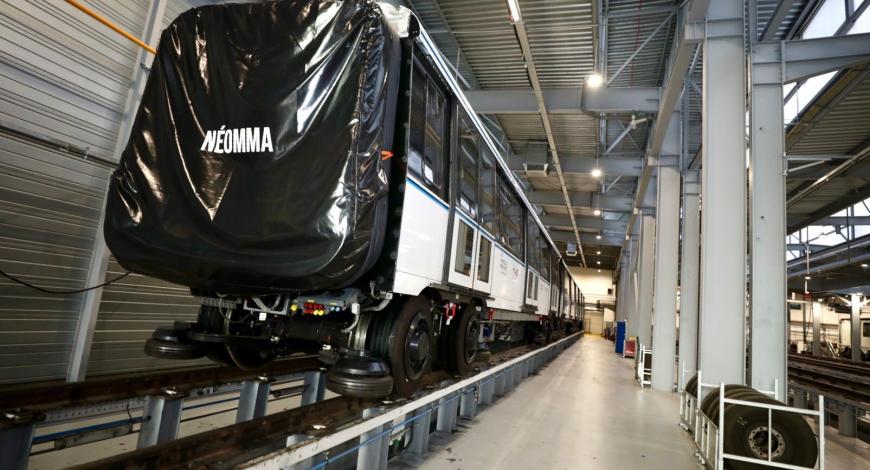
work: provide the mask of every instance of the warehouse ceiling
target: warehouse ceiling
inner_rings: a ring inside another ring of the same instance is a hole
[[[639,172],[653,127],[655,113],[593,115],[576,109],[549,110],[547,127],[537,106],[516,105],[515,92],[533,93],[534,89],[524,58],[522,36],[517,32],[506,0],[407,0],[455,68],[471,95],[480,92],[505,92],[505,103],[482,111],[508,154],[511,167],[528,185],[531,200],[540,207],[543,221],[561,249],[576,241],[574,230],[576,224],[587,266],[613,269],[620,252],[637,186]],[[588,76],[602,69],[608,87],[664,87],[676,33],[678,4],[672,0],[588,0],[518,0],[518,4],[535,71],[543,93],[565,91],[580,94]],[[865,110],[870,108],[870,70],[867,65],[839,72],[787,126],[786,146],[790,169],[787,180],[789,233],[870,196],[870,117]],[[755,0],[756,12],[748,17],[759,39],[767,41],[797,39],[820,4],[818,0]],[[682,118],[686,130],[685,151],[696,169],[700,166],[701,134],[702,51],[695,49],[683,91]],[[634,171],[610,171],[595,179],[588,170],[618,159],[637,159]],[[554,169],[552,151],[548,152],[548,126],[561,164],[562,178]],[[550,163],[548,175],[527,172],[524,163]],[[565,191],[570,196],[571,209],[566,205]]]

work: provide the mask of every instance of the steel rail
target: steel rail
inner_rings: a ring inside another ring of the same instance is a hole
[[[852,361],[803,356],[798,354],[788,354],[788,375],[790,384],[797,387],[826,395],[838,401],[846,402],[865,409],[870,408],[870,365]]]
[[[318,355],[305,355],[276,361],[264,368],[253,371],[248,371],[229,366],[213,366],[185,368],[162,372],[144,372],[106,375],[81,382],[70,383],[58,381],[0,387],[0,410],[21,409],[39,411],[154,395],[168,389],[181,393],[197,388],[254,379],[263,375],[270,376],[284,375],[319,368]]]

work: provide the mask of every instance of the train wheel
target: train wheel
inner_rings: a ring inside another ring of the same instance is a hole
[[[450,371],[464,376],[470,373],[476,355],[480,329],[480,324],[476,310],[473,304],[465,304],[452,322],[447,328],[446,343],[446,358],[447,366]]]
[[[394,394],[401,396],[409,396],[419,388],[423,375],[432,369],[432,327],[430,306],[427,300],[421,297],[414,297],[409,299],[395,312],[388,340],[388,356],[390,360],[391,372],[393,378]]]
[[[725,420],[724,451],[728,453],[760,459],[767,460],[769,453],[773,462],[775,462],[811,468],[817,460],[818,448],[815,436],[812,430],[804,419],[793,413],[773,411],[771,430],[768,426],[768,410],[760,408],[735,405],[726,411]],[[735,470],[747,470],[761,468],[757,464],[730,460],[729,467]],[[770,403],[782,404],[766,397],[762,399],[749,401],[762,401]]]

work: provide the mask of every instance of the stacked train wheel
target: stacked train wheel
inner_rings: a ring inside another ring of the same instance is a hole
[[[768,427],[768,409],[734,404],[726,404],[724,416],[724,452],[767,461],[769,455],[773,462],[813,468],[817,460],[818,449],[814,432],[801,416],[790,412],[772,411],[772,426]],[[747,386],[730,384],[725,386],[725,398],[785,406],[785,405]],[[719,423],[720,392],[717,388],[706,395],[698,409],[715,423]],[[758,464],[733,460],[728,460],[727,467],[733,470],[753,470],[767,467]],[[686,391],[693,394],[697,385],[697,376],[687,383]]]

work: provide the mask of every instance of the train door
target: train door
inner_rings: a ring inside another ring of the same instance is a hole
[[[537,307],[539,303],[539,293],[540,277],[536,270],[539,269],[540,261],[540,229],[530,216],[527,218],[526,257],[526,297],[525,301],[527,305]]]
[[[455,175],[454,212],[452,250],[448,279],[449,283],[473,289],[478,263],[480,237],[477,223],[479,207],[478,185],[479,179],[480,137],[465,112],[459,114],[457,125],[457,137],[456,150],[452,167]]]
[[[498,196],[497,189],[497,175],[495,158],[484,144],[480,156],[479,190],[480,204],[479,216],[480,226],[477,236],[477,244],[478,248],[476,269],[473,284],[473,289],[487,293],[491,293],[491,285],[494,250],[494,241],[498,236],[497,211]]]

